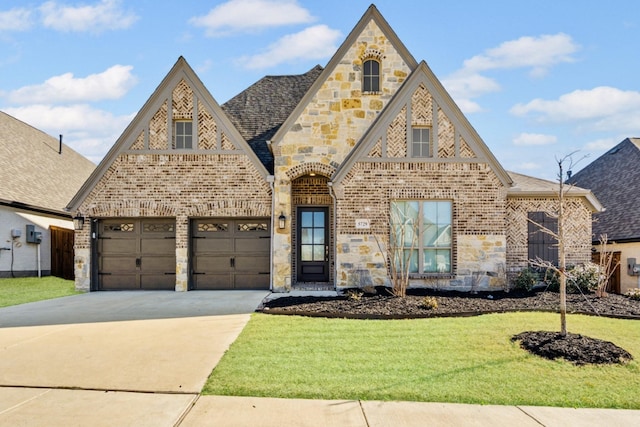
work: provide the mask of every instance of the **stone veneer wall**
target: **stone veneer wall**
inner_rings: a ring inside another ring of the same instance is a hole
[[[176,290],[187,290],[188,270],[189,220],[193,217],[271,217],[271,190],[268,183],[261,177],[253,164],[245,154],[129,154],[120,155],[81,205],[79,211],[88,218],[129,217],[176,217]],[[76,287],[82,290],[90,290],[90,238],[89,227],[85,226],[83,230],[76,233],[75,249]]]
[[[508,197],[506,214],[507,220],[507,272],[511,277],[528,266],[528,212],[543,212],[552,213],[557,212],[558,200],[553,198],[525,197]],[[566,222],[565,230],[566,240],[565,244],[567,265],[574,265],[591,261],[592,223],[592,212],[581,197],[567,197],[566,202]]]
[[[390,200],[451,200],[453,205],[452,236],[452,274],[433,276],[424,275],[411,280],[411,286],[432,286],[465,290],[478,289],[503,288],[506,283],[506,248],[505,223],[506,191],[488,165],[481,163],[435,163],[360,162],[356,164],[342,184],[336,191],[338,197],[337,210],[337,244],[336,263],[338,288],[357,286],[388,284],[385,254],[389,236],[389,222]],[[372,228],[363,230],[355,228],[355,219],[368,219]]]
[[[274,156],[275,191],[274,195],[276,212],[293,212],[291,197],[291,181],[311,171],[327,176],[332,176],[324,169],[335,169],[339,166],[407,78],[411,70],[375,22],[371,21],[359,36],[301,113],[282,140],[273,145]],[[285,291],[290,289],[292,280],[291,260],[292,240],[291,221],[286,230],[277,230],[274,234],[274,291]],[[380,60],[381,66],[380,92],[362,94],[362,60],[373,57]],[[289,172],[305,164],[314,165],[303,173],[293,174]]]

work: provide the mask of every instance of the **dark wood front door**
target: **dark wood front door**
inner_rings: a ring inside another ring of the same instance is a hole
[[[297,234],[298,238],[297,251],[297,282],[327,282],[329,279],[329,243],[328,208],[322,207],[299,207],[297,215]]]

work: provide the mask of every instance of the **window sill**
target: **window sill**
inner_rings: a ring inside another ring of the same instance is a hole
[[[382,95],[382,92],[380,91],[364,91],[363,90],[362,95]]]
[[[424,273],[420,274],[411,274],[409,275],[409,279],[453,279],[456,277],[455,274],[451,273]]]

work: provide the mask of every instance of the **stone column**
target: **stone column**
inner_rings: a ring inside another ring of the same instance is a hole
[[[188,248],[189,240],[189,218],[184,215],[176,216],[176,270],[175,291],[183,292],[188,290],[189,270]]]

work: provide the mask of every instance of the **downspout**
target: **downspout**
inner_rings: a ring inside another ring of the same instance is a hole
[[[329,192],[333,202],[333,218],[331,228],[332,226],[333,243],[332,247],[333,253],[333,261],[334,265],[332,270],[334,286],[334,290],[337,290],[337,226],[337,199],[333,187],[333,182],[328,180],[327,184],[329,189]]]
[[[275,226],[275,193],[274,184],[275,178],[272,174],[266,177],[272,193],[271,216],[271,224],[270,253],[270,290],[273,291],[274,270],[273,259],[274,246]]]

